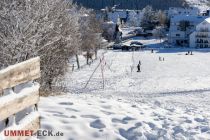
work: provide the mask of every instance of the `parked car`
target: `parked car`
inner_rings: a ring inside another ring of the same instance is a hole
[[[138,50],[142,48],[146,48],[145,47],[142,43],[137,41],[134,41],[130,43],[130,46],[132,50]]]
[[[130,45],[124,45],[126,44],[122,45],[122,51],[128,51],[132,48],[131,47]]]
[[[138,28],[134,30],[135,33],[139,33],[144,31],[143,30],[142,28]]]
[[[122,45],[120,44],[115,44],[112,46],[113,50],[117,50],[122,49]]]
[[[129,34],[135,34],[135,32],[134,31],[130,31],[130,32],[127,33]]]
[[[152,36],[152,33],[140,32],[135,34],[137,35],[135,36],[140,36],[147,37]]]

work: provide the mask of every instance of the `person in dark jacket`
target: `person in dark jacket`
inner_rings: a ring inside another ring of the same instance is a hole
[[[137,66],[137,72],[141,72],[141,62],[140,60]]]

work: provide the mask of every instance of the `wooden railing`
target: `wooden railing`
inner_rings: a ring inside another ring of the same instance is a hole
[[[34,133],[39,129],[40,125],[40,119],[38,111],[38,107],[37,105],[39,101],[39,87],[41,86],[37,83],[33,81],[40,78],[40,58],[37,57],[29,60],[9,67],[5,69],[0,71],[0,127],[0,139],[9,140],[23,140],[28,138],[30,136],[5,136],[5,131],[18,130],[29,130]]]

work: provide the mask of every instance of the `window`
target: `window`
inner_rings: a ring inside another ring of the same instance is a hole
[[[179,35],[181,34],[176,34],[177,37],[181,36]]]

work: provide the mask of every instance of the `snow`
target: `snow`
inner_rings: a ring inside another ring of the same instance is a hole
[[[210,18],[206,18],[205,21],[209,23],[210,23]]]
[[[161,47],[161,43],[158,44],[159,40],[153,38],[149,39],[135,38],[134,39],[146,44],[154,49],[154,54],[149,50],[135,52],[107,51],[104,55],[106,63],[104,74],[105,78],[105,87],[103,90],[101,71],[101,67],[97,70],[87,87],[88,88],[84,88],[91,74],[98,64],[99,60],[95,61],[91,66],[84,66],[81,70],[77,70],[73,73],[65,75],[65,81],[68,87],[69,94],[55,97],[42,97],[39,106],[40,108],[42,129],[49,129],[55,132],[60,131],[64,133],[64,137],[59,137],[60,140],[72,139],[77,140],[89,139],[104,140],[139,140],[164,139],[168,140],[175,139],[210,139],[210,133],[210,72],[209,68],[210,64],[210,49],[200,50],[193,50],[193,55],[185,55],[188,49],[181,48],[165,49]],[[136,73],[136,66],[141,59],[142,67],[142,73]],[[43,137],[39,139],[48,140],[58,139],[58,137]],[[159,57],[164,57],[166,61],[159,61]],[[130,71],[132,66],[134,66],[133,72]]]
[[[14,91],[13,91],[10,89],[5,89],[4,91],[4,95],[5,96],[1,97],[1,105],[4,106],[2,105],[6,104],[11,101],[15,100],[16,98],[20,98],[20,96],[23,97],[27,95],[29,95],[34,92],[39,90],[40,86],[38,83],[35,83],[30,82],[23,84],[19,85],[14,88]]]
[[[121,140],[150,139],[156,139],[160,138],[167,139],[188,139],[192,138],[199,139],[207,139],[209,136],[209,121],[207,117],[201,114],[196,109],[188,107],[186,109],[172,106],[162,107],[160,102],[157,101],[153,103],[143,102],[129,102],[122,98],[109,97],[105,98],[100,96],[98,97],[91,95],[71,95],[69,96],[53,97],[41,99],[42,125],[42,129],[54,130],[53,132],[59,131],[64,133],[64,137],[59,137],[60,140],[72,139],[81,140],[85,139],[104,140],[108,139],[112,140],[123,139]],[[53,140],[59,139],[58,137],[41,137],[40,139]]]
[[[32,81],[22,84],[19,85],[14,88],[14,92],[12,89],[6,89],[5,88],[3,97],[0,98],[0,105],[3,106],[8,104],[8,103],[13,101],[18,98],[20,99],[22,97],[30,96],[33,92],[38,91],[40,87],[39,83],[33,82]],[[13,116],[10,116],[9,119],[9,124],[8,122],[9,129],[19,130],[21,128],[26,124],[37,117],[37,115],[40,115],[36,112],[33,112],[33,107],[28,107],[21,111],[16,113],[16,118],[14,123]],[[5,125],[4,121],[0,121],[0,132],[5,129]],[[0,138],[4,137],[3,136],[3,132],[1,133],[0,134]],[[30,115],[25,115],[28,114]],[[17,124],[19,125],[14,125]]]
[[[135,36],[132,34],[128,34],[134,31],[136,29],[141,29],[141,27],[128,27],[126,28],[120,28],[120,30],[122,33],[122,37],[124,37]]]
[[[210,1],[206,0],[186,0],[187,3],[192,7],[196,7],[200,9],[200,11],[204,11],[209,9],[209,6],[206,4]]]

